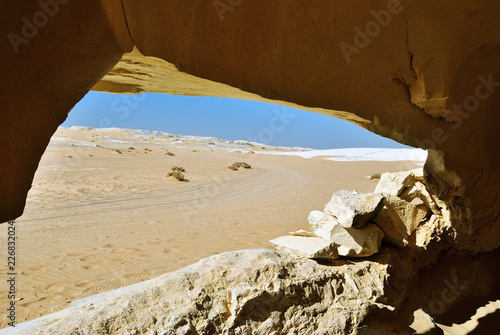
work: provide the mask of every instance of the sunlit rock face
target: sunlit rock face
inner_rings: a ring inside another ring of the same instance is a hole
[[[2,138],[0,149],[0,223],[20,216],[38,163],[52,135],[74,105],[91,89],[120,93],[139,93],[147,91],[178,94],[225,96],[276,102],[342,118],[397,141],[430,150],[424,170],[425,185],[447,208],[445,218],[452,228],[443,230],[443,236],[430,236],[437,242],[422,252],[412,274],[418,273],[418,267],[436,263],[439,253],[455,250],[470,253],[492,250],[500,245],[500,157],[497,146],[500,141],[500,36],[499,6],[495,0],[475,2],[460,0],[430,1],[375,0],[359,2],[344,0],[318,1],[214,1],[198,2],[155,0],[144,2],[132,0],[87,1],[45,0],[7,2],[0,25],[0,70],[2,74],[0,100],[0,131]],[[401,281],[409,286],[412,280]]]

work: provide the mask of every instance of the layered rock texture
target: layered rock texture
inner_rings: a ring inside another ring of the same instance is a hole
[[[406,195],[426,201],[426,191],[432,193],[431,212],[446,210],[431,226],[426,247],[402,248],[390,261],[400,264],[392,267],[394,305],[399,314],[382,320],[392,321],[431,298],[431,290],[421,290],[418,298],[410,299],[412,288],[429,266],[464,258],[457,266],[473,266],[500,245],[500,157],[497,146],[500,141],[500,32],[499,7],[495,0],[477,1],[395,1],[375,0],[359,2],[344,0],[316,1],[209,1],[203,2],[156,0],[144,2],[132,0],[42,1],[10,1],[5,4],[0,22],[0,70],[2,77],[0,84],[0,223],[20,216],[38,163],[51,136],[73,106],[91,89],[121,93],[137,93],[148,91],[178,94],[223,96],[270,101],[327,114],[353,122],[374,132],[413,146],[430,149],[422,180],[415,181],[415,187],[384,203],[389,218],[421,217],[420,203],[404,204]],[[444,305],[444,311],[467,295],[487,294],[497,282],[492,279],[460,292],[460,297]],[[394,230],[394,242],[411,233],[413,226],[404,231]],[[466,257],[483,252],[476,260]],[[404,237],[403,246],[412,242]],[[419,182],[425,182],[425,191]]]
[[[368,262],[335,267],[320,265],[313,261],[298,261],[286,255],[267,250],[248,250],[239,252],[231,252],[210,257],[183,269],[151,280],[77,301],[73,306],[59,312],[1,331],[2,334],[172,334],[345,334],[353,332],[371,310],[393,310],[391,306],[384,304],[383,292],[386,285],[387,264]]]
[[[315,210],[311,212],[308,218],[311,232],[301,230],[279,238],[270,241],[278,249],[296,256],[314,259],[320,258],[333,259],[341,257],[367,257],[379,252],[382,240],[389,245],[396,245],[401,247],[426,248],[432,241],[446,230],[452,230],[447,206],[426,188],[422,168],[409,171],[382,174],[374,193],[366,194],[361,194],[356,191],[341,190],[334,193],[331,199],[324,207],[324,212]]]
[[[270,241],[277,249],[301,257],[316,259],[336,259],[340,257],[367,257],[379,252],[384,232],[374,224],[368,221],[375,216],[382,206],[383,195],[377,194],[360,194],[355,191],[340,190],[334,193],[331,200],[325,206],[325,212],[317,211],[312,211],[308,218],[312,232],[301,230],[293,233],[289,236],[284,236]]]

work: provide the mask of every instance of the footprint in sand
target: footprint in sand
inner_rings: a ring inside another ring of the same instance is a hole
[[[106,249],[115,248],[115,246],[111,244],[106,244],[106,245],[98,247],[93,248],[93,250],[99,250]]]
[[[153,273],[153,271],[151,270],[147,269],[140,272],[133,273],[125,275],[124,277],[128,279],[132,278],[135,279],[139,279],[144,280],[149,278]]]
[[[84,290],[83,292],[85,293],[89,291],[93,293],[91,294],[96,294],[104,291],[107,287],[103,285],[95,285],[97,286],[90,287]]]
[[[134,261],[128,258],[114,258],[110,260],[115,264],[128,265],[134,264]]]
[[[74,285],[76,287],[84,287],[88,286],[91,282],[92,281],[81,281],[83,282],[79,282]]]
[[[165,248],[163,252],[169,254],[177,254],[181,253],[181,250],[180,249],[172,248]]]
[[[93,261],[97,259],[97,256],[95,255],[87,255],[83,257],[78,260],[85,262],[89,261]]]
[[[45,268],[41,267],[33,266],[31,266],[21,272],[22,276],[23,275],[29,276],[36,275],[45,271]]]
[[[84,267],[85,269],[90,270],[95,269],[101,267],[105,264],[106,264],[110,262],[109,260],[100,260],[102,261],[93,262],[92,264],[86,265]]]

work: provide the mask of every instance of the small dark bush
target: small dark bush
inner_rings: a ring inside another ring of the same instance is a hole
[[[178,180],[179,181],[187,181],[183,173],[187,171],[182,167],[172,167],[170,173],[169,171],[167,175],[168,177],[172,176]]]
[[[227,168],[237,171],[241,166],[241,168],[250,169],[251,169],[251,166],[248,164],[244,162],[236,162]]]

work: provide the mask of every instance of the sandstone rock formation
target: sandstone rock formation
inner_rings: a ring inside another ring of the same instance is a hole
[[[315,210],[311,211],[308,217],[308,221],[311,229],[314,235],[321,237],[324,239],[329,240],[331,237],[331,232],[334,227],[339,224],[337,220],[332,216],[322,211]]]
[[[334,227],[331,234],[331,238],[338,247],[338,252],[340,256],[349,257],[367,257],[379,252],[384,234],[375,224],[369,224],[364,227],[359,229],[351,228],[345,228],[340,225]]]
[[[367,257],[379,252],[384,233],[376,225],[367,222],[376,216],[381,207],[384,197],[379,194],[360,194],[355,191],[340,190],[335,192],[330,200],[325,206],[324,212],[318,211],[311,211],[308,219],[312,233],[302,230],[292,233],[292,236],[284,236],[270,241],[277,249],[299,257],[335,259],[340,256],[349,257]]]
[[[376,187],[375,193],[379,193],[384,196],[383,208],[377,214],[373,221],[384,231],[386,242],[400,246],[406,246],[408,243],[408,238],[417,228],[423,221],[428,221],[430,212],[437,216],[442,216],[441,208],[436,204],[440,201],[431,195],[423,182],[423,172],[420,168],[415,170],[395,173],[383,173]],[[446,208],[445,203],[439,203],[441,207]]]
[[[394,173],[383,173],[380,178],[375,189],[374,193],[380,194],[384,196],[399,196],[403,191],[405,189],[419,181],[424,181],[423,173],[423,169],[414,169],[414,170],[398,172]]]
[[[374,221],[381,227],[385,234],[385,239],[390,243],[401,246],[406,246],[408,243],[407,238],[414,232],[417,227],[427,216],[427,211],[420,209],[409,202],[393,196],[388,198],[384,202],[384,207],[378,214]]]
[[[494,261],[499,258],[499,252],[479,254],[475,257],[454,255],[441,264],[441,268],[430,268],[420,273],[425,279],[408,288],[408,283],[426,260],[411,253],[409,248],[386,248],[370,259],[356,262],[337,260],[323,266],[311,260],[298,260],[284,253],[266,250],[246,250],[221,254],[204,259],[186,268],[144,282],[75,301],[67,309],[30,321],[0,330],[0,335],[108,334],[265,334],[328,335],[332,334],[389,335],[414,333],[408,326],[414,321],[413,312],[422,307],[436,323],[447,314],[454,303],[465,303],[459,309],[474,312],[479,306],[474,300],[466,301],[469,296],[484,296],[490,287],[500,282],[495,273],[500,270],[500,264]],[[399,269],[391,275],[390,267]]]
[[[9,2],[0,28],[3,38],[0,42],[2,73],[0,127],[4,142],[0,148],[0,222],[15,218],[22,213],[26,196],[39,160],[52,134],[74,105],[93,87],[99,90],[130,93],[149,91],[180,94],[226,96],[254,99],[269,99],[346,119],[377,133],[414,146],[430,149],[425,178],[441,200],[452,201],[458,210],[453,215],[456,243],[446,247],[472,251],[491,250],[499,246],[500,232],[498,213],[500,199],[496,196],[500,181],[497,171],[500,159],[495,153],[500,134],[496,129],[499,122],[500,89],[500,30],[496,2],[492,0],[471,3],[467,1],[372,1],[361,4],[342,0],[325,1],[307,5],[300,1],[277,2],[261,1],[256,3],[236,2],[218,8],[211,2],[194,4],[155,0],[147,4],[130,0],[72,2],[59,0],[46,0],[42,6],[39,2]],[[138,53],[131,54],[118,63],[124,53],[132,51],[135,47]],[[111,73],[101,83],[97,84],[107,73]]]
[[[463,258],[479,253],[485,257],[500,245],[500,181],[498,153],[500,113],[500,10],[495,0],[391,1],[374,0],[361,2],[342,0],[318,1],[219,1],[195,2],[164,0],[138,1],[132,0],[44,1],[10,1],[5,4],[0,22],[0,70],[2,77],[0,84],[0,223],[20,216],[37,166],[51,136],[73,106],[91,89],[127,93],[150,91],[179,94],[226,96],[277,102],[342,118],[379,134],[413,146],[429,149],[423,178],[398,198],[420,198],[433,213],[426,223],[416,227],[411,247],[397,248],[405,255],[390,260],[399,264],[391,269],[397,294],[387,293],[400,315],[387,317],[387,324],[410,314],[406,312],[432,300],[432,290],[419,289],[417,298],[412,296],[423,273],[432,265],[443,265],[461,253]],[[493,278],[463,291],[460,298],[444,306],[445,311],[466,295],[488,294],[497,283]],[[462,264],[476,264],[475,258]]]
[[[362,228],[372,219],[380,208],[382,202],[383,196],[376,194],[360,194],[355,191],[340,190],[334,193],[330,201],[326,204],[324,209],[325,213],[329,214],[335,217],[341,226],[345,228]]]
[[[286,334],[304,335],[309,334],[348,334],[353,332],[367,315],[380,310],[392,311],[392,307],[383,302],[382,295],[386,285],[386,265],[368,261],[335,267],[320,265],[313,261],[299,261],[285,254],[267,250],[247,250],[226,253],[210,257],[178,271],[144,282],[80,300],[67,309],[0,331],[1,335],[82,334]]]
[[[336,259],[339,255],[336,244],[330,241],[320,237],[304,236],[282,236],[270,241],[277,249],[299,257],[310,258],[319,258]]]
[[[413,241],[410,246],[425,248],[435,234],[439,234],[438,230],[446,227],[450,229],[449,212],[445,202],[441,201],[427,189],[424,179],[422,168],[394,173],[383,173],[375,189],[375,193],[367,194],[360,194],[355,191],[340,190],[334,193],[330,201],[325,205],[324,212],[315,210],[310,212],[308,219],[312,233],[303,230],[293,233],[294,236],[282,237],[271,241],[278,249],[300,257],[315,258],[336,258],[336,256],[353,257],[367,257],[379,252],[383,237],[385,243],[404,247],[409,245],[409,239],[413,235]],[[336,244],[338,251],[331,252]]]

